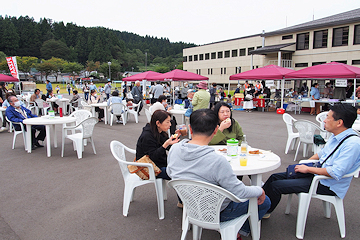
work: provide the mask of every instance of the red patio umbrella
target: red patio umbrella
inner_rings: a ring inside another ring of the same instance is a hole
[[[132,76],[121,79],[124,81],[135,81],[140,80],[138,81],[144,80],[148,80],[150,81],[149,77],[151,77],[155,78],[150,80],[158,80],[161,78],[156,78],[157,76],[161,76],[162,74],[157,72],[151,71],[147,71],[145,72],[133,75]]]
[[[2,74],[0,74],[0,81],[3,82],[19,82],[19,79],[15,78],[14,77]]]
[[[190,72],[178,69],[176,69],[169,72],[165,73],[158,77],[151,77],[148,79],[156,80],[160,78],[161,80],[170,81],[195,81],[208,80],[209,78]]]
[[[309,79],[307,78],[316,79],[320,79],[324,78],[327,79],[332,78],[330,79],[345,78],[351,78],[353,79],[360,78],[360,68],[341,63],[335,62],[329,62],[331,63],[320,64],[322,65],[317,65],[305,68],[285,75],[285,78],[290,79],[297,78],[295,79],[302,78]]]
[[[261,68],[254,69],[244,72],[233,75],[230,76],[230,80],[240,80],[244,79],[253,80],[279,80],[284,78],[285,74],[292,73],[290,72],[295,72],[294,70],[282,67],[275,65],[268,65]]]

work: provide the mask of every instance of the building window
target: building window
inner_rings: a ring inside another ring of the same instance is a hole
[[[334,28],[333,31],[333,47],[338,46],[347,46],[348,44],[349,27],[344,27],[340,28]]]
[[[224,56],[225,58],[229,58],[230,56],[230,50],[228,50],[224,52]]]
[[[218,52],[217,57],[218,55],[218,59],[221,58],[223,58],[223,52]]]
[[[360,60],[352,60],[352,65],[360,65]]]
[[[211,59],[216,59],[216,52],[212,52],[211,55]]]
[[[192,56],[189,56],[189,62],[193,61],[192,60]]]
[[[295,63],[295,67],[308,67],[308,63]]]
[[[210,55],[211,54],[207,53],[205,55],[205,60],[209,60],[210,59]]]
[[[226,66],[224,69],[224,74],[226,74]]]
[[[210,69],[208,69],[208,73],[206,74],[210,75]]]
[[[238,50],[236,49],[234,50],[232,50],[232,57],[237,57],[238,55]]]
[[[221,74],[223,74],[223,68],[221,68]]]
[[[314,33],[314,37],[313,48],[326,48],[327,46],[328,34],[328,30],[323,30],[321,31],[315,31]]]
[[[183,58],[183,62],[187,62],[187,56],[184,56]]]
[[[198,55],[194,55],[194,61],[198,61]]]
[[[235,67],[235,71],[236,75],[237,73],[241,73],[241,67]]]
[[[312,62],[312,66],[314,66],[326,63],[327,62]]]
[[[239,52],[239,56],[245,56],[246,54],[246,49],[244,48],[242,49],[240,49]]]
[[[309,32],[306,33],[298,34],[297,33],[296,49],[297,50],[302,50],[309,49]]]
[[[210,72],[211,76],[213,73],[213,69],[211,67]]]
[[[198,69],[198,74],[201,75],[201,69]]]
[[[340,63],[347,64],[347,60],[341,60],[337,61],[334,61]]]
[[[200,74],[198,72],[198,69],[196,69],[196,74]]]
[[[200,62],[202,60],[204,60],[204,54],[199,54],[199,58]]]
[[[356,44],[360,44],[360,25],[355,25],[354,28],[354,40],[353,44],[356,45]]]
[[[250,47],[249,49],[248,47],[248,55],[250,55],[250,52],[254,50],[254,47]]]
[[[284,40],[293,39],[293,35],[284,35],[286,36],[282,36],[282,40]]]

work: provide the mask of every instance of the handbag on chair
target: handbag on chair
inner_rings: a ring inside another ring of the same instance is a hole
[[[141,179],[145,180],[149,180],[149,171],[148,167],[144,167],[131,165],[128,165],[129,172],[133,174],[134,173],[138,175]],[[161,173],[161,171],[156,165],[149,157],[148,155],[144,155],[143,157],[136,161],[136,159],[134,159],[134,162],[143,163],[150,163],[152,164],[154,168],[155,176],[156,176]]]

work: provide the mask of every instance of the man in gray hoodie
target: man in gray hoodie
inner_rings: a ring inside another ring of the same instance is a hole
[[[192,140],[185,139],[171,147],[167,160],[168,164],[167,169],[168,176],[172,179],[184,179],[201,181],[210,183],[221,187],[231,192],[239,198],[249,198],[258,197],[259,211],[259,218],[260,220],[270,207],[270,200],[265,194],[263,188],[256,186],[246,186],[239,180],[238,180],[226,158],[216,153],[214,149],[207,145],[211,140],[218,130],[218,119],[216,115],[212,110],[206,109],[201,109],[192,113],[190,117],[190,131],[192,135]],[[226,198],[221,208],[221,214],[220,221],[229,221],[248,212],[248,201],[241,203],[235,203]],[[249,224],[247,220],[239,232],[241,235],[248,236],[250,232]]]

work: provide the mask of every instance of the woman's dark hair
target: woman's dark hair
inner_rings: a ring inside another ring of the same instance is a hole
[[[343,120],[343,123],[346,128],[351,128],[353,124],[357,117],[357,113],[356,108],[352,106],[349,104],[336,104],[329,109],[332,110],[334,120],[339,120],[339,119]]]
[[[160,104],[163,100],[167,100],[167,97],[164,95],[160,95],[158,98],[158,102],[160,102]]]
[[[315,83],[311,86],[314,87],[318,85],[318,83]]]
[[[150,127],[153,134],[153,135],[157,141],[161,144],[160,140],[160,136],[163,135],[163,136],[167,136],[167,133],[163,132],[159,133],[156,123],[158,120],[161,124],[162,123],[171,115],[169,113],[163,110],[156,110],[152,115],[150,123]]]
[[[212,83],[212,86],[215,87],[218,85],[216,83]]]
[[[16,98],[16,94],[13,92],[7,92],[5,95],[5,99],[7,99],[11,96],[15,96]]]
[[[92,91],[91,89],[91,94],[97,91],[93,89]]]
[[[215,112],[218,119],[218,125],[220,125],[219,112],[220,108],[223,106],[227,107],[227,109],[228,107],[231,113],[230,116],[231,121],[231,125],[228,129],[229,132],[232,132],[232,128],[234,123],[234,119],[232,118],[232,114],[231,107],[225,102],[218,102],[215,106],[213,111]]]

